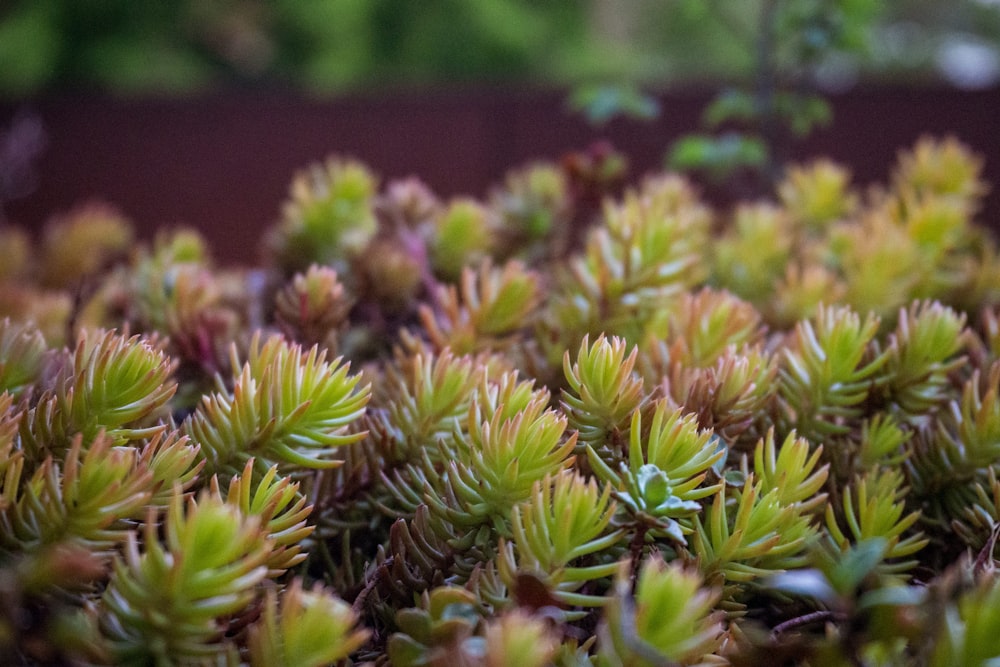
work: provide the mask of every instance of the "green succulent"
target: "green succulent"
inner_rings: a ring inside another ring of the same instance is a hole
[[[187,501],[176,492],[163,520],[163,537],[158,536],[156,516],[147,517],[141,543],[136,533],[128,533],[122,556],[116,556],[108,586],[101,598],[102,609],[101,626],[109,640],[115,660],[122,664],[171,664],[178,660],[220,659],[232,651],[224,636],[224,619],[245,609],[253,600],[255,587],[267,574],[266,560],[270,550],[266,535],[258,519],[244,516],[237,507],[228,504],[216,495],[208,493]]]
[[[75,260],[52,231],[37,253],[29,237],[0,231],[11,265],[0,271],[0,615],[0,664],[314,665],[345,664],[536,666],[783,664],[841,665],[984,664],[996,656],[996,547],[1000,534],[1000,258],[994,240],[973,220],[983,193],[980,163],[956,142],[923,141],[903,156],[888,186],[856,194],[847,171],[823,160],[790,169],[774,198],[716,214],[680,176],[658,174],[595,211],[589,197],[621,175],[619,157],[584,156],[516,170],[484,201],[465,198],[447,206],[416,179],[380,184],[361,163],[335,159],[298,176],[282,219],[270,233],[265,268],[217,267],[200,233],[178,229],[132,249],[127,222],[74,213],[57,225],[95,254]]]
[[[92,334],[82,333],[73,352],[69,355],[50,388],[45,391],[22,423],[21,436],[27,446],[39,457],[46,451],[59,452],[68,449],[74,436],[81,434],[85,443],[92,441],[102,432],[117,445],[140,441],[156,434],[166,428],[157,420],[162,417],[177,387],[172,378],[174,362],[153,340],[124,336],[111,331]]]
[[[363,415],[371,392],[369,386],[360,386],[361,376],[349,376],[349,366],[338,359],[328,363],[325,353],[314,347],[308,351],[274,336],[262,343],[256,336],[251,343],[248,358],[235,378],[232,391],[220,390],[205,398],[196,411],[184,424],[185,432],[200,445],[210,470],[231,474],[252,457],[257,457],[259,463],[278,462],[288,469],[337,467],[342,461],[337,457],[338,449],[361,439],[365,434],[348,432],[349,425]],[[234,348],[233,367],[240,368]]]
[[[904,515],[906,508],[902,501],[907,491],[902,485],[904,477],[897,471],[871,473],[853,482],[843,493],[842,514],[832,505],[827,506],[826,523],[830,538],[843,550],[850,544],[873,538],[879,538],[885,541],[884,558],[896,560],[883,566],[883,571],[895,573],[904,572],[917,565],[917,560],[897,560],[911,556],[926,546],[928,542],[920,532],[909,533],[909,529],[919,520],[919,512],[911,512]],[[840,527],[840,516],[848,528],[847,534]]]
[[[511,516],[512,543],[507,544],[501,539],[499,567],[501,575],[510,588],[517,586],[515,574],[518,569],[537,574],[554,592],[555,598],[567,604],[592,606],[603,604],[601,597],[575,592],[586,582],[611,576],[618,569],[615,562],[583,566],[571,564],[591,555],[609,549],[621,540],[623,530],[609,527],[616,506],[610,498],[610,486],[599,492],[594,479],[588,481],[572,472],[564,472],[552,478],[547,477],[535,485],[531,498],[513,508]]]
[[[290,188],[289,197],[284,206],[282,222],[274,230],[268,241],[269,254],[287,275],[307,269],[311,264],[329,265],[339,272],[344,271],[351,257],[361,252],[372,238],[376,228],[374,198],[377,180],[367,167],[356,161],[330,157],[323,163],[314,164],[296,174]]]
[[[643,380],[634,370],[639,351],[635,346],[626,357],[627,344],[624,339],[599,337],[591,345],[588,336],[583,336],[576,362],[571,365],[569,352],[564,356],[563,367],[569,388],[562,393],[562,406],[569,419],[569,425],[579,433],[578,442],[601,451],[620,449],[628,436],[632,415],[646,400]]]
[[[870,316],[864,319],[848,309],[829,306],[820,309],[814,321],[802,321],[797,325],[790,344],[783,349],[784,354],[779,371],[779,395],[786,409],[786,421],[804,437],[820,444],[826,437],[845,433],[850,430],[849,422],[863,415],[862,403],[868,398],[874,375],[888,359],[885,354],[866,359],[869,344],[877,333],[878,320]]]
[[[704,587],[700,576],[675,563],[668,565],[656,557],[645,563],[638,575],[633,594],[631,584],[623,569],[616,580],[615,587],[598,633],[599,640],[598,665],[604,665],[711,664],[724,664],[721,659],[713,659],[712,653],[719,649],[725,637],[720,618],[711,612],[719,594],[717,590]]]
[[[34,383],[39,376],[47,349],[44,337],[34,326],[16,324],[6,317],[0,323],[0,389],[16,397],[20,395]]]
[[[648,431],[643,432],[641,411],[635,411],[632,418],[627,461],[620,461],[617,471],[602,459],[594,449],[587,446],[588,460],[596,476],[616,489],[615,496],[630,516],[627,522],[636,526],[639,531],[652,530],[654,535],[661,535],[683,545],[692,528],[688,519],[702,510],[699,500],[711,496],[721,488],[720,484],[703,485],[710,471],[725,455],[725,451],[718,448],[709,431],[699,431],[693,414],[683,415],[680,410],[670,411],[667,403],[661,399],[655,403],[652,421]]]
[[[267,591],[261,618],[251,627],[249,642],[250,663],[251,667],[321,667],[342,660],[362,646],[368,638],[368,631],[355,628],[357,616],[349,606],[330,592],[317,586],[310,590],[304,590],[300,579],[296,579],[278,595],[273,588]]]

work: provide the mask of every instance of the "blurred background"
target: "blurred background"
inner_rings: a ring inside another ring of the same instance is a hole
[[[36,228],[49,216],[83,199],[102,198],[118,205],[142,227],[186,222],[207,230],[210,240],[225,241],[223,259],[253,261],[254,234],[275,219],[293,170],[333,152],[357,156],[388,179],[416,173],[441,194],[481,194],[509,168],[528,159],[554,158],[608,139],[629,158],[634,175],[666,164],[711,171],[713,160],[779,170],[784,161],[822,152],[850,165],[860,183],[884,177],[896,152],[924,133],[953,134],[985,156],[992,183],[1000,167],[1000,0],[527,0],[4,0],[0,5],[0,216]],[[736,128],[737,143],[719,142],[719,131]],[[998,208],[994,191],[983,217],[996,218]]]
[[[783,9],[779,53],[789,67],[803,62],[802,51],[812,49],[823,60],[808,63],[819,85],[839,91],[863,81],[945,82],[963,88],[988,87],[1000,81],[1000,2],[996,0],[800,0],[770,3],[753,0],[428,0],[413,2],[383,0],[6,0],[0,10],[0,89],[7,98],[65,89],[98,89],[127,94],[177,95],[201,92],[221,86],[287,87],[325,96],[351,91],[489,81],[567,86],[596,80],[639,83],[654,86],[741,80],[751,76],[762,10],[768,3]]]

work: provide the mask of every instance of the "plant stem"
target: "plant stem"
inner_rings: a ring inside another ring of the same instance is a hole
[[[636,527],[636,531],[631,541],[629,549],[631,556],[631,574],[634,583],[641,563],[642,553],[645,544],[645,537],[649,528],[641,523]]]
[[[371,592],[378,584],[384,574],[387,574],[394,561],[394,557],[390,556],[382,564],[378,566],[357,596],[352,604],[352,610],[361,616],[364,611],[364,605]]]
[[[781,138],[775,103],[776,93],[776,64],[774,59],[777,15],[778,4],[777,0],[763,0],[760,13],[758,34],[756,42],[756,104],[761,136],[768,149],[767,159],[762,172],[769,186],[775,184],[780,176],[780,167],[784,158],[778,154],[785,152],[778,147]]]
[[[828,610],[817,611],[791,618],[779,624],[772,629],[771,637],[776,638],[785,631],[790,630],[821,621],[834,620],[843,618],[843,614]]]

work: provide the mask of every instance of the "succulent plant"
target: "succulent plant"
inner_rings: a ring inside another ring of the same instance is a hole
[[[110,208],[81,209],[54,222],[38,249],[14,230],[0,235],[13,260],[0,274],[0,662],[4,664],[426,665],[565,666],[700,664],[983,664],[998,656],[996,548],[1000,526],[1000,264],[993,239],[974,222],[983,188],[980,162],[957,142],[924,140],[902,157],[887,186],[860,193],[845,170],[824,160],[790,169],[774,201],[713,211],[680,176],[659,174],[596,209],[588,196],[607,191],[621,164],[574,161],[516,169],[485,201],[463,198],[444,204],[418,180],[379,183],[364,165],[337,157],[298,175],[283,215],[270,234],[266,267],[219,268],[197,232],[175,229],[143,244]],[[90,249],[87,262],[68,256],[63,234]]]

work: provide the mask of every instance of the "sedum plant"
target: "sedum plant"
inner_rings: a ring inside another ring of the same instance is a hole
[[[515,568],[542,574],[548,588],[553,589],[554,597],[568,604],[588,606],[602,605],[603,598],[576,592],[587,582],[611,576],[618,565],[614,561],[588,566],[572,566],[573,562],[610,548],[622,538],[621,529],[608,529],[616,506],[610,498],[610,486],[599,492],[594,479],[587,480],[570,471],[552,478],[546,477],[532,489],[532,496],[525,502],[514,507],[511,514],[512,544],[508,545],[501,539],[499,565],[502,577],[509,586],[516,587]]]
[[[142,449],[134,447],[114,447],[112,439],[102,433],[84,448],[82,434],[76,436],[61,465],[48,456],[22,484],[23,462],[20,458],[13,461],[4,484],[5,505],[3,541],[11,548],[20,551],[35,552],[53,545],[82,545],[95,554],[106,554],[125,542],[132,522],[141,518],[149,508],[165,505],[162,485],[169,482],[181,489],[192,482],[199,466],[194,465],[194,450],[186,446],[184,440],[169,436],[165,439],[158,438]]]
[[[675,563],[668,565],[658,558],[651,558],[642,567],[633,587],[629,577],[621,573],[616,580],[615,591],[599,634],[600,649],[595,663],[606,666],[673,664],[697,665],[726,664],[725,658],[711,655],[721,648],[725,634],[718,614],[711,613],[719,592],[705,586],[696,572],[686,571]]]
[[[273,588],[267,591],[261,620],[251,628],[249,642],[250,663],[251,667],[318,667],[335,663],[345,658],[365,643],[368,632],[355,627],[357,620],[356,613],[344,602],[331,593],[317,586],[310,590],[304,590],[300,579],[294,579],[282,593],[280,598]]]
[[[287,338],[306,346],[319,345],[334,351],[338,348],[341,329],[345,328],[352,304],[352,300],[343,284],[338,278],[336,271],[329,267],[313,265],[304,273],[296,273],[292,282],[279,291],[275,298],[275,318],[282,332]]]
[[[47,348],[44,337],[35,326],[26,323],[18,324],[6,317],[0,324],[0,386],[4,392],[13,397],[18,397],[35,381],[42,369]]]
[[[669,176],[647,181],[640,190],[627,192],[621,204],[608,204],[604,214],[604,223],[589,232],[583,256],[571,256],[551,308],[551,315],[543,328],[552,332],[559,342],[567,346],[586,335],[619,335],[634,343],[648,332],[659,333],[666,327],[660,316],[673,300],[700,280],[703,268],[700,256],[707,244],[710,219],[710,212],[696,201],[691,187],[678,177]]]
[[[362,415],[370,393],[367,386],[359,388],[360,376],[348,376],[349,367],[338,360],[327,362],[324,353],[314,346],[307,352],[279,337],[273,337],[263,343],[256,336],[251,343],[247,360],[234,381],[232,391],[220,391],[205,397],[198,409],[185,423],[185,431],[201,446],[210,471],[229,473],[259,452],[262,458],[282,463],[286,469],[335,467],[341,462],[335,458],[336,449],[360,439],[364,434],[346,432],[346,427]]]
[[[54,378],[22,421],[21,435],[25,448],[40,454],[46,451],[58,452],[67,449],[76,434],[81,434],[87,442],[102,432],[117,445],[141,440],[164,430],[165,426],[156,423],[157,413],[164,410],[176,390],[176,383],[171,379],[173,360],[156,346],[157,342],[137,337],[125,337],[113,331],[91,333],[81,332],[74,352],[63,356]]]
[[[847,527],[846,531],[841,529],[838,520],[838,513],[832,504],[827,506],[826,521],[829,538],[843,550],[850,544],[878,538],[884,542],[883,559],[896,559],[911,556],[927,545],[927,541],[919,532],[906,535],[909,529],[919,518],[919,512],[912,512],[904,516],[905,505],[902,501],[908,489],[900,488],[903,482],[902,475],[897,471],[882,472],[877,471],[855,480],[843,493],[843,505],[841,515]],[[915,559],[885,565],[884,570],[891,572],[904,572],[917,564]]]
[[[17,230],[0,230],[12,258],[0,278],[0,664],[612,666],[682,664],[910,665],[981,664],[997,658],[997,544],[1000,526],[1000,267],[994,239],[975,220],[984,191],[980,161],[954,140],[924,140],[903,155],[885,185],[859,189],[846,170],[822,160],[787,170],[773,200],[712,209],[682,177],[663,173],[600,203],[621,175],[621,158],[604,150],[513,170],[486,198],[442,201],[416,178],[384,183],[361,163],[335,157],[298,175],[258,268],[216,267],[204,239],[192,230],[164,231],[146,244],[112,208],[89,207],[55,220],[37,248]]]
[[[315,263],[332,266],[342,271],[351,257],[362,251],[375,232],[374,196],[376,185],[376,177],[363,165],[354,161],[332,158],[321,164],[314,164],[297,174],[290,187],[289,198],[285,205],[281,224],[275,228],[268,240],[268,250],[285,271],[300,271]]]
[[[646,396],[643,380],[634,370],[639,349],[634,346],[626,357],[627,344],[624,339],[614,337],[610,340],[601,336],[591,346],[589,336],[584,335],[576,361],[571,366],[569,351],[565,354],[563,364],[565,377],[569,385],[563,392],[562,406],[571,426],[576,429],[581,444],[601,450],[608,454],[623,449],[632,416],[644,401]]]
[[[147,519],[141,547],[136,533],[130,533],[122,556],[116,559],[107,588],[101,598],[103,611],[102,624],[114,658],[121,663],[165,663],[222,657],[234,651],[225,640],[224,619],[238,613],[253,601],[253,589],[267,574],[266,560],[268,545],[259,520],[243,516],[239,509],[213,494],[202,495],[197,502],[184,500],[178,492],[168,507],[164,519],[162,540],[157,534],[155,516]]]
[[[588,460],[596,476],[617,489],[616,495],[630,517],[624,521],[634,527],[634,547],[641,549],[648,531],[682,544],[693,528],[687,520],[703,509],[698,501],[719,490],[721,486],[703,484],[711,468],[723,458],[725,452],[717,447],[708,431],[699,431],[693,414],[683,415],[680,409],[669,412],[667,402],[657,401],[649,430],[643,432],[641,411],[633,412],[627,456],[619,461],[617,471],[591,447],[587,448]]]
[[[458,290],[453,286],[439,289],[436,296],[437,308],[422,307],[420,313],[422,324],[433,345],[442,350],[447,348],[459,354],[513,347],[525,329],[531,326],[540,301],[540,292],[537,276],[520,262],[510,261],[501,269],[494,269],[487,260],[477,273],[467,267],[462,271]]]

